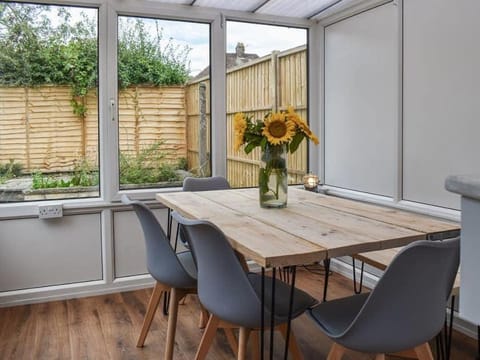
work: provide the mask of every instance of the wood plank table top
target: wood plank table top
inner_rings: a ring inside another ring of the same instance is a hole
[[[282,209],[263,209],[259,205],[257,188],[195,192],[158,193],[156,197],[158,201],[189,218],[209,220],[223,231],[235,250],[264,267],[307,264],[329,258],[402,246],[416,240],[425,239],[432,234],[460,230],[459,224],[453,223],[414,213],[337,197],[308,192],[302,189],[289,188],[287,207]]]

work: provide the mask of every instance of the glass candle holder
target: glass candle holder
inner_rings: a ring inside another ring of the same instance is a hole
[[[316,191],[318,186],[319,180],[318,176],[314,174],[306,174],[303,179],[304,188],[309,191]]]

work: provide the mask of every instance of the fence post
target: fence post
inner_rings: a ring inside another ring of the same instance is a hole
[[[24,101],[25,123],[25,146],[26,158],[25,156],[26,163],[26,167],[27,171],[31,172],[32,171],[31,167],[30,154],[30,115],[29,102],[30,104],[29,97],[29,88],[25,86],[24,90],[25,102]]]
[[[202,177],[208,175],[208,169],[207,146],[207,128],[206,105],[206,85],[203,81],[199,85],[199,137],[198,141],[199,157],[199,173]]]
[[[278,82],[279,75],[278,72],[278,57],[279,51],[272,51],[271,56],[270,79],[270,99],[272,111],[274,112],[278,111],[278,103],[279,99]]]
[[[81,123],[81,143],[82,155],[83,159],[86,159],[87,151],[86,152],[87,146],[87,136],[86,121],[86,117],[85,112],[82,112],[82,114],[79,118],[79,119]],[[86,107],[86,96],[82,96],[81,99],[82,104],[82,108],[85,109]]]
[[[135,119],[134,128],[134,144],[135,154],[137,157],[140,153],[140,111],[138,97],[138,86],[135,86],[134,91],[134,95],[133,99],[134,105],[134,115]]]

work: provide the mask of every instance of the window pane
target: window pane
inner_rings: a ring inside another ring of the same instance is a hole
[[[98,61],[97,34],[97,9],[81,8],[8,2],[0,4],[0,45],[2,52],[0,59],[0,202],[87,197],[99,196],[97,65]]]
[[[126,189],[152,187],[180,186],[185,175],[208,176],[210,171],[210,164],[208,132],[210,112],[209,107],[209,24],[119,16],[118,64],[119,98],[120,189]]]
[[[302,29],[228,21],[227,26],[227,80],[227,177],[233,187],[252,187],[258,185],[258,172],[260,161],[260,147],[256,147],[247,155],[245,151],[245,144],[236,149],[233,119],[236,113],[243,113],[247,116],[263,121],[267,113],[285,111],[290,106],[303,120],[307,121],[307,29]],[[289,154],[287,160],[289,184],[300,183],[307,170],[307,141],[302,141],[299,147],[293,154]]]

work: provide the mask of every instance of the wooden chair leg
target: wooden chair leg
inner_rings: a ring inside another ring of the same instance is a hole
[[[224,330],[226,337],[230,347],[231,348],[234,355],[235,356],[239,355],[238,354],[238,343],[233,332],[233,329],[231,328],[225,328],[222,330]]]
[[[303,355],[299,347],[293,332],[291,328],[290,330],[289,341],[289,350],[295,360],[301,360],[303,359]],[[287,324],[283,324],[278,326],[278,329],[281,333],[285,340],[286,339],[287,331]]]
[[[175,337],[178,309],[179,301],[185,296],[186,292],[180,289],[172,288],[170,292],[170,296],[169,311],[168,320],[167,335],[165,351],[164,360],[170,360],[173,358],[173,354]]]
[[[143,347],[144,343],[152,322],[160,301],[162,293],[169,290],[169,287],[163,284],[156,282],[151,296],[147,307],[147,311],[145,315],[142,327],[136,346],[139,347]]]
[[[261,357],[260,352],[260,331],[253,331],[251,335],[252,341],[252,358],[255,360],[260,360]]]
[[[432,360],[434,359],[433,356],[431,349],[428,343],[424,343],[424,344],[418,346],[414,348],[415,353],[416,353],[419,360]]]
[[[206,327],[200,343],[196,353],[195,360],[203,360],[205,359],[209,349],[215,336],[220,320],[216,317],[214,315],[210,315],[210,317]]]
[[[327,357],[327,360],[341,360],[346,349],[342,346],[334,342]]]
[[[412,359],[417,359],[418,357],[414,349],[412,348],[413,349],[409,349],[398,352],[393,353],[389,354],[391,353],[387,354],[392,356],[405,358]]]
[[[200,304],[200,315],[198,327],[201,329],[205,328],[209,319],[209,314],[207,310]]]
[[[239,338],[239,343],[237,360],[245,360],[247,357],[247,347],[249,335],[251,331],[251,329],[244,327],[240,327]]]
[[[375,360],[385,360],[386,358],[385,359],[385,354],[377,354],[375,358]]]

